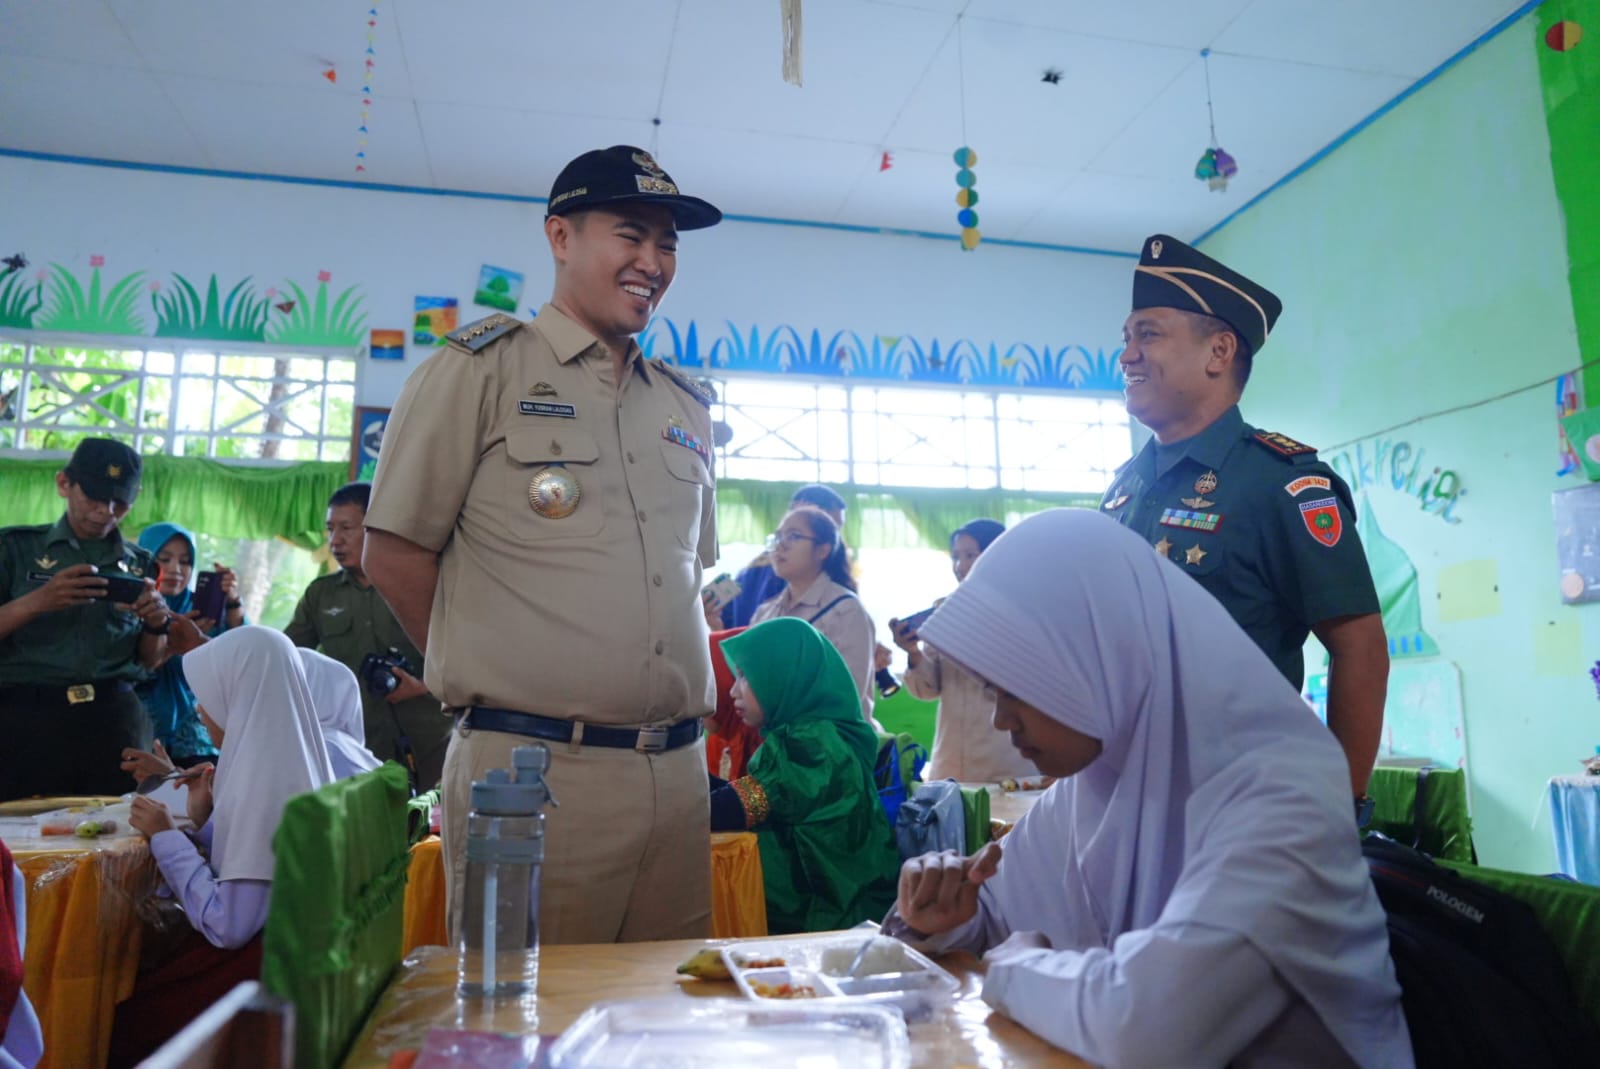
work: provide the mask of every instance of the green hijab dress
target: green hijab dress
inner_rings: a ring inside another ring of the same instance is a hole
[[[876,735],[862,717],[859,693],[845,662],[826,637],[800,618],[775,618],[725,640],[721,648],[736,672],[745,677],[764,713],[763,741],[749,762],[747,775],[729,784],[743,804],[748,827],[757,832],[764,877],[769,929],[774,933],[832,930],[883,917],[895,899],[900,861],[872,776],[878,745]]]

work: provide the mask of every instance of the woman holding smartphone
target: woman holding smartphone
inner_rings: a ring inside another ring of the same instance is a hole
[[[155,741],[152,754],[131,748],[124,751],[122,767],[137,778],[217,760],[218,750],[199,719],[193,695],[183,673],[182,656],[169,656],[137,690],[152,723]],[[172,614],[192,619],[203,633],[212,636],[242,626],[246,623],[234,572],[219,564],[206,585],[215,593],[199,604],[195,587],[196,542],[192,533],[180,525],[164,522],[147,526],[138,537],[138,545],[154,554],[159,569],[158,590]]]

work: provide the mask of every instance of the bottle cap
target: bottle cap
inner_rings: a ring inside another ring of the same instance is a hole
[[[547,804],[554,802],[543,776],[549,765],[549,751],[543,744],[516,747],[513,751],[514,770],[491,769],[486,772],[484,780],[471,784],[471,807],[478,812],[504,816],[532,816]]]

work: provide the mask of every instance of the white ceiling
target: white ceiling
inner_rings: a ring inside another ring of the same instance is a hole
[[[1204,232],[1523,5],[1504,0],[803,0],[803,89],[781,80],[780,0],[0,0],[0,148],[174,166],[542,197],[562,163],[583,150],[623,142],[652,148],[683,189],[738,215],[955,234],[953,149],[966,142],[977,152],[978,211],[984,238],[1128,251],[1156,229],[1191,238]],[[1208,140],[1202,48],[1208,48],[1218,137],[1241,170],[1225,193],[1210,192],[1191,173]],[[365,174],[355,173],[369,16],[374,64]],[[1040,80],[1047,66],[1065,72],[1058,86]],[[893,168],[879,171],[881,152],[893,152]]]

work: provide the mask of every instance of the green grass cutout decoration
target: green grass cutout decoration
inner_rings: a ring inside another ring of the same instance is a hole
[[[34,317],[42,305],[42,281],[35,280],[31,287],[25,282],[21,271],[10,269],[0,275],[0,326],[16,329],[33,329]]]
[[[247,277],[230,290],[225,300],[220,300],[217,276],[212,274],[203,302],[197,289],[181,275],[174,274],[175,289],[168,293],[152,293],[151,301],[158,317],[155,336],[232,341],[263,341],[269,299],[256,297]]]
[[[363,332],[367,316],[359,307],[363,298],[354,286],[347,288],[329,306],[327,281],[319,282],[315,300],[311,301],[297,284],[291,281],[286,284],[295,294],[295,308],[269,325],[266,340],[278,344],[337,347],[357,346],[364,342]]]
[[[139,284],[145,272],[141,270],[129,273],[102,294],[101,268],[93,267],[87,293],[72,273],[60,264],[51,264],[50,309],[36,318],[35,327],[41,330],[123,335],[143,334],[143,323],[136,308]]]

